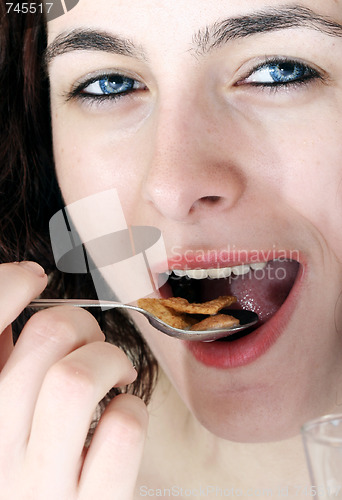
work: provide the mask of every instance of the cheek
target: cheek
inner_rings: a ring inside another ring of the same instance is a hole
[[[337,125],[338,121],[335,114],[326,112],[319,116],[313,115],[301,125],[297,123],[279,127],[277,131],[272,133],[272,143],[266,144],[265,148],[268,152],[265,162],[266,166],[262,176],[265,181],[265,188],[270,187],[285,204],[288,208],[288,217],[290,221],[292,210],[294,223],[298,216],[303,218],[304,222],[312,226],[336,254],[342,256],[342,126],[331,127],[332,122]]]
[[[336,147],[337,142],[329,147],[329,140],[313,145],[305,151],[295,162],[299,167],[297,176],[295,169],[292,175],[288,175],[283,184],[284,196],[290,205],[312,225],[325,240],[328,245],[333,249],[336,255],[342,255],[342,191],[341,187],[342,177],[342,147]]]
[[[121,134],[111,127],[110,120],[95,118],[86,120],[77,114],[73,116],[64,116],[62,121],[56,114],[53,120],[53,132],[54,154],[57,177],[65,202],[69,203],[97,192],[104,191],[111,188],[117,188],[121,200],[127,201],[137,196],[143,175],[144,141],[140,140],[139,134],[135,134],[133,142],[131,134]]]

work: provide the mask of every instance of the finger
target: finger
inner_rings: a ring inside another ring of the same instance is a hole
[[[45,289],[47,282],[47,277],[43,269],[36,263],[27,261],[19,263],[8,263],[0,265],[0,334],[9,325],[13,322],[30,301],[39,295]]]
[[[148,416],[145,404],[137,397],[125,394],[117,396],[106,409],[97,427],[85,460],[80,479],[79,489],[80,493],[80,500],[91,500],[98,497],[98,492],[101,491],[101,500],[128,500],[132,499],[140,465],[147,428]]]
[[[7,326],[0,337],[0,373],[3,368],[5,364],[10,356],[13,350],[13,345],[12,330],[11,326]]]
[[[35,405],[45,376],[50,367],[72,351],[85,344],[96,341],[104,341],[104,336],[96,320],[86,310],[70,307],[57,307],[40,311],[33,316],[26,324],[7,363],[0,374],[0,443],[3,438],[15,447],[26,447],[27,440],[30,432]]]
[[[42,491],[51,498],[66,498],[76,487],[80,471],[80,461],[88,431],[95,409],[98,403],[113,386],[124,385],[132,382],[136,376],[136,372],[123,351],[110,344],[102,342],[97,342],[83,346],[71,353],[49,370],[43,384],[36,406],[27,452],[26,459],[30,466],[29,476],[33,483],[39,479]],[[51,486],[52,482],[60,485],[51,497]],[[38,470],[39,477],[34,477]]]

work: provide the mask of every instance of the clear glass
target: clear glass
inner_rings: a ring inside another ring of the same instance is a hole
[[[342,499],[342,414],[337,415],[329,415],[307,422],[302,429],[302,434],[306,456],[312,484],[312,490],[317,498],[330,499],[334,498]]]

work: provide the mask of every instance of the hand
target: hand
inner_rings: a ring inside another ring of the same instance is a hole
[[[24,262],[19,264],[4,264],[0,265],[0,393],[0,496],[2,500],[93,500],[97,498],[104,500],[131,500],[141,459],[147,424],[147,409],[140,399],[130,395],[118,395],[107,407],[99,422],[89,448],[85,451],[84,444],[96,405],[113,386],[123,386],[134,381],[136,373],[127,357],[119,348],[104,342],[104,336],[94,318],[85,310],[67,306],[51,308],[37,312],[26,324],[14,348],[10,324],[30,301],[42,292],[48,279],[37,264]]]

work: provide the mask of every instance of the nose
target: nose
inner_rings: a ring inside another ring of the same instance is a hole
[[[143,185],[143,198],[155,208],[163,217],[177,221],[194,223],[203,217],[207,218],[232,209],[237,203],[243,194],[246,182],[242,171],[234,159],[236,155],[233,149],[234,135],[229,127],[225,130],[208,120],[208,113],[200,109],[195,103],[179,106],[170,104],[166,106],[159,105],[159,109],[154,118],[150,135],[153,138],[149,148],[149,163]]]

